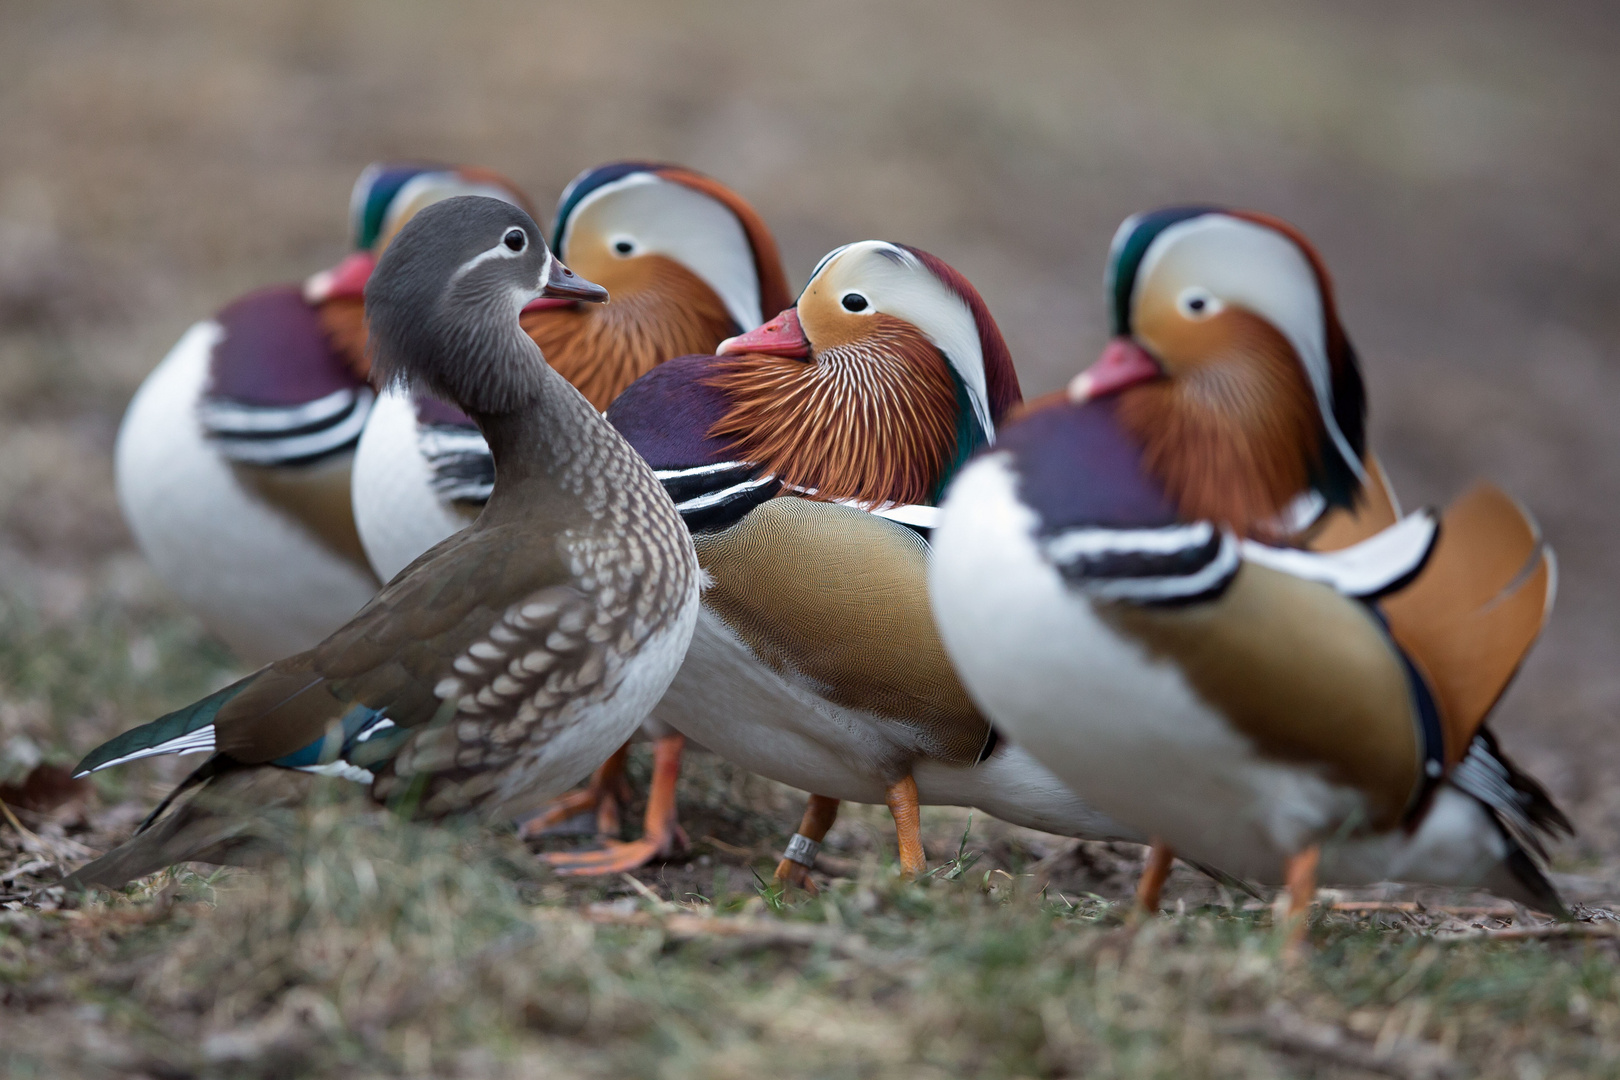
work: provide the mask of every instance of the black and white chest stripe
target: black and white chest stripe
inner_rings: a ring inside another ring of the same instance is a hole
[[[1322,553],[1273,546],[1245,539],[1205,521],[1148,528],[1125,529],[1085,526],[1058,530],[1038,539],[1043,556],[1058,570],[1068,585],[1095,599],[1150,604],[1179,604],[1215,599],[1223,593],[1245,561],[1326,585],[1348,597],[1369,601],[1403,586],[1421,570],[1438,538],[1438,520],[1431,511],[1418,511],[1363,542],[1338,551]]]
[[[267,466],[311,464],[324,457],[355,448],[376,396],[369,386],[341,388],[312,401],[282,406],[249,404],[225,398],[205,397],[197,403],[197,418],[205,434],[226,460],[241,464]]]
[[[428,464],[431,488],[441,500],[478,505],[486,503],[491,495],[495,480],[495,465],[487,443],[478,429],[450,424],[428,423],[417,426],[417,443],[424,460]]]
[[[655,475],[663,485],[690,531],[699,532],[723,529],[744,517],[748,512],[779,494],[783,487],[773,474],[763,473],[759,465],[745,462],[720,462],[687,468],[655,470]]]
[[[676,505],[677,509],[691,532],[715,531],[731,526],[758,506],[783,493],[816,496],[816,490],[783,485],[773,474],[760,473],[760,466],[746,462],[721,462],[680,469],[655,470],[655,474]],[[927,540],[937,525],[940,511],[936,506],[913,504],[874,506],[845,498],[837,502],[906,526]]]

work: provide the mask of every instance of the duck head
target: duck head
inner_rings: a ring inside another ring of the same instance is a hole
[[[1099,360],[1070,383],[1067,397],[1076,404],[1111,397],[1120,422],[1143,446],[1143,461],[1184,518],[1213,520],[1246,534],[1282,533],[1302,504],[1352,507],[1364,481],[1365,395],[1357,358],[1337,318],[1331,282],[1318,254],[1295,228],[1266,214],[1178,207],[1135,216],[1122,223],[1111,248],[1107,277],[1114,336]]]
[[[787,485],[814,491],[821,497],[877,504],[932,502],[971,452],[994,440],[996,425],[1022,398],[1005,341],[978,292],[957,272],[933,255],[903,245],[870,240],[839,247],[822,259],[796,304],[760,328],[721,343],[710,381],[728,404],[712,435],[729,439],[740,456],[760,464]]]
[[[459,196],[435,202],[414,215],[388,244],[366,286],[365,299],[372,364],[380,380],[431,393],[476,417],[512,412],[534,401],[541,391],[543,356],[519,325],[518,312],[536,296],[587,302],[605,302],[607,291],[577,275],[552,255],[531,216],[511,203],[483,196]]]
[[[631,382],[661,362],[680,355],[711,352],[721,339],[754,327],[790,301],[776,243],[753,208],[737,194],[715,180],[679,166],[622,161],[588,170],[566,187],[559,204],[553,247],[571,267],[611,291],[612,303],[591,309],[544,298],[531,304],[522,320],[553,366],[600,408],[604,408]]]

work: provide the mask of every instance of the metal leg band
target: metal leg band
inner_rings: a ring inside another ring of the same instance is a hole
[[[813,868],[821,846],[819,842],[810,839],[799,833],[794,833],[789,841],[784,852],[784,858],[809,868]]]

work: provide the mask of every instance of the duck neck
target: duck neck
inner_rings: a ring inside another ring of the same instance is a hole
[[[579,469],[582,459],[593,457],[604,436],[598,414],[578,391],[548,366],[540,363],[531,396],[521,407],[505,411],[469,413],[489,445],[495,468],[495,485],[479,523],[499,524],[528,514],[534,506],[583,497],[590,490]]]

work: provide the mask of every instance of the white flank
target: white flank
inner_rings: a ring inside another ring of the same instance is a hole
[[[210,353],[224,335],[219,324],[208,320],[190,328],[132,398],[119,431],[115,460],[119,504],[140,548],[169,589],[244,661],[261,664],[312,647],[354,614],[376,591],[371,574],[328,549],[300,523],[259,499],[239,482],[234,468],[205,435],[196,412],[207,382]],[[303,468],[309,476],[327,470],[348,471],[347,454]]]
[[[390,580],[430,547],[465,527],[471,520],[433,490],[433,472],[424,452],[413,403],[407,394],[392,387],[378,395],[356,451],[351,486],[356,527],[368,560],[380,580]]]

